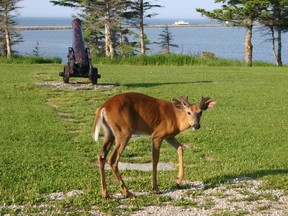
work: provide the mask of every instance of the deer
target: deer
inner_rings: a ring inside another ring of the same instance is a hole
[[[183,151],[183,147],[175,138],[176,135],[189,128],[196,130],[200,128],[200,119],[202,115],[202,111],[212,109],[216,103],[216,100],[210,100],[210,97],[202,97],[199,103],[190,104],[187,97],[181,96],[179,100],[173,98],[172,102],[155,98],[144,94],[131,92],[114,95],[95,111],[95,115],[93,133],[94,140],[98,142],[101,126],[103,129],[103,146],[99,152],[98,157],[101,185],[102,198],[107,199],[112,198],[107,192],[105,174],[104,170],[106,158],[114,142],[115,142],[114,148],[109,157],[108,162],[114,175],[117,179],[122,193],[125,198],[134,198],[134,194],[129,191],[120,174],[118,167],[119,160],[128,142],[133,134],[147,134],[152,136],[152,185],[153,191],[157,194],[161,193],[158,187],[157,178],[157,165],[159,161],[160,149],[162,141],[164,140],[177,150],[178,156],[178,173],[177,186],[180,186],[184,176]]]

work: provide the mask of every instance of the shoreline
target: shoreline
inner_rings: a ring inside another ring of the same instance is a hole
[[[178,25],[172,24],[168,25],[158,24],[160,25],[145,25],[145,28],[166,28],[164,27],[168,26],[168,28],[185,28],[202,27],[227,27],[227,25],[223,24],[194,24]],[[17,30],[21,31],[28,30],[71,30],[72,28],[72,26],[15,26],[14,28]],[[122,27],[131,28],[136,28],[133,26],[129,26],[125,25]]]

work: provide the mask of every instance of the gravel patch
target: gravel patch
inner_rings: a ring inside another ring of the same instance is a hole
[[[152,171],[152,162],[150,163],[129,163],[119,162],[118,165],[119,170],[133,170],[148,171]],[[175,170],[175,168],[173,164],[171,163],[163,162],[159,162],[157,168],[158,172],[160,170]],[[106,163],[105,165],[105,169],[108,170],[110,170],[110,166]],[[97,165],[98,167],[98,162]]]
[[[66,198],[69,198],[78,196],[84,193],[82,192],[84,191],[78,190],[73,190],[65,194],[62,192],[58,192],[46,195],[47,194],[43,194],[42,197],[45,198],[49,198],[51,200],[62,200]]]
[[[163,195],[171,197],[173,200],[163,206],[152,206],[146,207],[131,215],[136,216],[157,215],[165,216],[171,215],[184,216],[193,215],[202,216],[219,214],[238,215],[252,215],[259,216],[265,215],[283,216],[288,215],[288,210],[287,197],[284,190],[262,190],[262,180],[254,180],[250,178],[236,178],[225,184],[222,184],[210,189],[204,190],[204,184],[200,182],[185,182],[190,185],[189,189],[165,191]]]
[[[182,183],[188,186],[184,189],[173,189],[165,191],[160,196],[168,196],[172,199],[167,202],[163,203],[159,206],[150,206],[144,207],[140,210],[131,214],[133,216],[149,216],[153,215],[162,216],[174,215],[179,216],[189,216],[194,215],[198,216],[227,215],[242,215],[265,216],[288,216],[288,211],[287,196],[284,190],[262,190],[262,181],[244,177],[242,178],[236,178],[227,183],[208,189],[204,189],[206,185],[201,182],[193,182],[187,181]],[[41,196],[55,202],[66,199],[80,196],[85,193],[80,190],[73,190],[66,193],[60,192],[49,194],[44,194]],[[43,204],[30,207],[40,210],[40,215],[61,215],[72,214],[68,209],[64,212],[54,209],[53,205],[44,203]],[[19,212],[19,215],[25,215],[25,206],[17,205],[10,205],[8,206],[0,206],[0,210],[8,209]],[[93,206],[89,215],[98,216],[103,216],[107,214],[98,211],[97,206]],[[149,192],[135,192],[135,196],[148,196]],[[122,198],[120,194],[116,194],[115,198]],[[117,208],[124,208],[121,205]],[[81,210],[79,210],[78,214],[81,214]],[[123,214],[128,215],[124,211]]]
[[[74,82],[66,83],[62,82],[48,81],[50,82],[36,83],[37,88],[38,87],[48,87],[57,89],[61,89],[78,90],[98,90],[100,89],[113,88],[117,86],[113,84],[99,84],[93,85],[92,83],[84,82]]]

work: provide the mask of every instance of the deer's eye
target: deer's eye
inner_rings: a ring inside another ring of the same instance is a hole
[[[188,116],[189,115],[193,114],[191,112],[187,112]]]

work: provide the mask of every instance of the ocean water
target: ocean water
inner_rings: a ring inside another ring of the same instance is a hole
[[[204,51],[208,51],[213,53],[220,58],[234,59],[244,61],[244,48],[245,30],[244,28],[222,27],[186,27],[184,28],[170,28],[169,30],[173,36],[172,44],[178,44],[179,48],[172,48],[172,52],[180,54],[189,54],[196,55]],[[67,62],[68,47],[72,47],[72,30],[25,30],[21,32],[24,42],[17,44],[12,48],[22,55],[32,55],[32,52],[38,42],[39,43],[41,55],[49,57],[60,57],[63,63]],[[253,56],[253,60],[269,62],[274,63],[274,59],[272,53],[272,46],[268,36],[265,36],[258,26],[254,28],[252,42],[254,47]],[[23,26],[70,26],[73,18],[22,18],[17,19],[18,25]],[[145,32],[152,43],[153,44],[149,45],[150,50],[148,54],[152,54],[161,52],[161,47],[153,42],[159,42],[159,35],[164,30],[160,28],[146,28]],[[288,64],[288,41],[287,34],[283,34],[283,42],[282,53],[283,63]],[[171,19],[158,19],[154,18],[146,21],[147,24],[171,24],[179,20]],[[198,20],[184,20],[194,24],[214,23],[205,19],[200,19]]]

